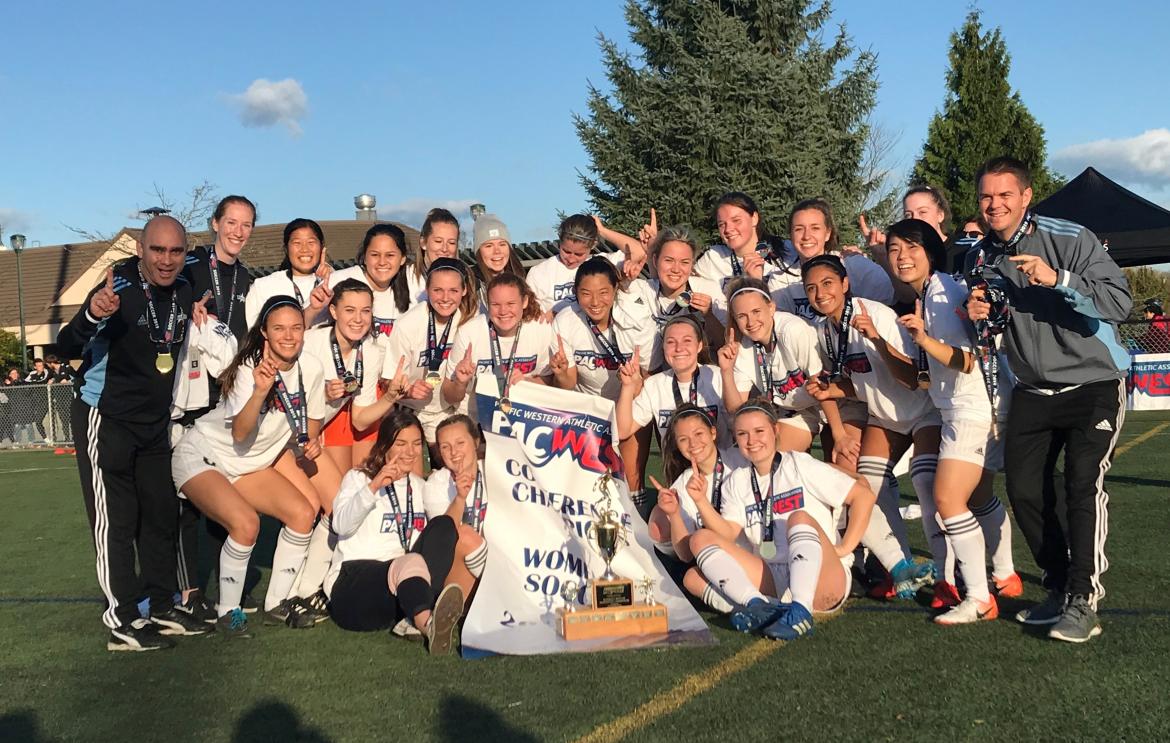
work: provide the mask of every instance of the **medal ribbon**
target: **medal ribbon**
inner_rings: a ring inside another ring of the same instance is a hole
[[[753,341],[755,353],[755,360],[760,380],[766,387],[762,392],[772,399],[774,392],[774,383],[767,353],[763,344]],[[774,348],[777,341],[775,331],[773,329],[772,337],[772,341]]]
[[[235,297],[238,275],[239,264],[238,260],[232,264],[232,279],[229,292],[226,297],[226,313],[224,307],[224,296],[222,292],[221,282],[218,270],[219,263],[213,247],[209,255],[209,264],[210,274],[217,311],[223,316],[223,322],[230,327],[235,303]]]
[[[599,328],[590,317],[586,316],[587,324],[597,343],[602,349],[605,355],[617,366],[621,366],[625,361],[625,357],[621,352],[617,342],[616,333],[611,326],[610,331],[613,335],[613,339],[608,338],[601,332]]]
[[[489,319],[488,324],[493,366],[493,371],[496,375],[499,385],[501,399],[507,399],[511,384],[511,377],[515,362],[515,358],[523,322],[517,327],[510,352],[509,357],[506,362],[502,361],[502,354],[497,331]],[[501,376],[501,366],[506,367]]]
[[[401,510],[393,482],[383,487],[383,491],[390,500],[392,509],[394,511],[396,526],[402,547],[405,552],[410,550],[410,539],[413,534],[414,528],[413,496],[409,474],[406,474],[406,513]]]
[[[717,454],[716,461],[713,472],[713,478],[711,496],[711,503],[714,510],[721,513],[722,499],[722,488],[725,470],[725,468],[717,448]],[[700,528],[703,526],[701,514],[696,520]]]
[[[465,508],[464,523],[468,524],[479,533],[482,534],[482,522],[484,513],[483,502],[485,493],[482,470],[477,471],[475,490],[469,515]]]
[[[433,309],[428,309],[428,330],[426,359],[428,371],[433,373],[438,371],[443,361],[449,335],[454,317],[449,318],[443,332],[442,336],[436,345],[436,337],[435,314]]]
[[[336,335],[337,331],[335,327],[330,336],[330,343],[334,366],[339,380],[344,382],[348,373],[342,357]],[[363,351],[362,346],[363,341],[359,340],[354,347],[356,353],[354,373],[352,376],[356,379],[360,390],[364,377]]]
[[[766,542],[773,541],[773,529],[774,515],[772,506],[774,498],[774,478],[782,460],[782,456],[777,452],[772,460],[768,491],[766,503],[762,497],[754,465],[750,465],[751,469],[751,481],[754,499],[757,505],[761,507],[761,525],[762,531],[761,544]]]
[[[695,369],[695,371],[692,376],[688,396],[688,400],[691,404],[698,405],[698,398],[697,394],[698,380],[701,367]],[[682,405],[683,401],[677,378],[672,372],[671,376],[672,382],[672,390],[676,408]]]
[[[171,344],[180,341],[182,337],[176,338],[175,336],[178,314],[177,293],[173,287],[171,292],[169,314],[165,329],[162,328],[149,284],[143,275],[139,266],[139,277],[142,290],[146,300],[146,312],[148,324],[148,338],[155,344],[159,354],[170,353]]]
[[[283,407],[291,428],[296,435],[297,442],[300,446],[309,442],[308,430],[307,395],[303,382],[303,377],[298,363],[297,368],[297,377],[300,390],[300,405],[294,405],[291,396],[283,379],[281,372],[277,371],[274,382],[276,393]]]
[[[298,302],[302,307],[302,308],[307,306],[302,293],[298,286],[294,280],[292,271],[290,267],[285,273],[293,287],[293,291]],[[314,288],[316,288],[322,281],[320,277],[314,274]]]
[[[830,355],[832,362],[831,371],[829,375],[829,381],[837,381],[841,379],[848,347],[848,337],[853,310],[851,293],[846,293],[840,326],[838,333],[835,353],[832,338],[832,319],[827,317],[824,326],[824,336],[826,348]]]

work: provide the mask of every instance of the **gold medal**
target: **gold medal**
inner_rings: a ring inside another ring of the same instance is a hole
[[[430,385],[433,388],[438,388],[442,380],[441,375],[436,371],[431,371],[426,374],[425,379],[426,383]]]
[[[762,542],[760,549],[760,555],[763,560],[770,561],[776,558],[777,554],[777,547],[773,541]]]
[[[351,395],[355,393],[360,389],[360,385],[357,379],[351,373],[347,373],[342,380],[345,392],[347,394]]]
[[[159,352],[156,357],[155,366],[158,372],[162,374],[166,374],[172,371],[175,366],[174,358],[170,352]]]

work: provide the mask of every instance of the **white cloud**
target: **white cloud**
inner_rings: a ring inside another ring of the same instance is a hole
[[[427,214],[432,208],[439,207],[447,209],[460,221],[462,232],[471,230],[472,220],[468,211],[470,206],[479,200],[473,199],[449,200],[434,200],[419,198],[413,198],[395,204],[378,206],[377,211],[379,218],[402,223],[417,229],[421,228]]]
[[[285,125],[293,136],[298,136],[303,132],[299,122],[308,114],[308,98],[301,85],[297,80],[290,78],[274,82],[264,78],[260,78],[253,81],[243,93],[228,96],[229,100],[238,108],[238,113],[241,123],[249,127],[269,127],[281,124]]]
[[[1170,187],[1170,129],[1161,128],[1149,130],[1137,136],[1124,139],[1104,139],[1070,146],[1057,151],[1051,158],[1052,164],[1071,178],[1090,165],[1115,180],[1161,188]]]
[[[3,232],[3,240],[6,245],[10,236],[15,233],[23,233],[29,230],[34,221],[29,213],[14,208],[0,207],[0,228]]]

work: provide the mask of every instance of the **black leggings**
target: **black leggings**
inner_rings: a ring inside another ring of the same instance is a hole
[[[431,608],[443,588],[452,566],[458,533],[455,523],[449,516],[444,515],[429,521],[409,552],[422,556],[426,564],[431,578],[429,584],[420,578],[410,578],[399,584],[397,594],[399,604],[405,616],[412,617],[420,611]]]

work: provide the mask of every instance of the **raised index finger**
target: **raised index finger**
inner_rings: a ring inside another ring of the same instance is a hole
[[[652,474],[649,477],[651,483],[657,490],[662,491],[667,490],[661,483],[660,484]]]
[[[559,353],[563,355],[565,354],[563,343],[563,338],[558,334],[557,336]]]
[[[858,221],[861,232],[868,238],[870,231],[866,218],[865,214],[863,213],[859,215]]]
[[[859,313],[862,316],[867,316],[868,314],[864,303],[861,299],[857,299],[858,303]]]
[[[657,223],[656,210],[652,207],[650,211],[650,226],[651,230],[656,231],[657,229]]]
[[[113,291],[114,277],[114,273],[111,267],[107,269],[107,273],[105,287],[108,290],[112,292]]]

